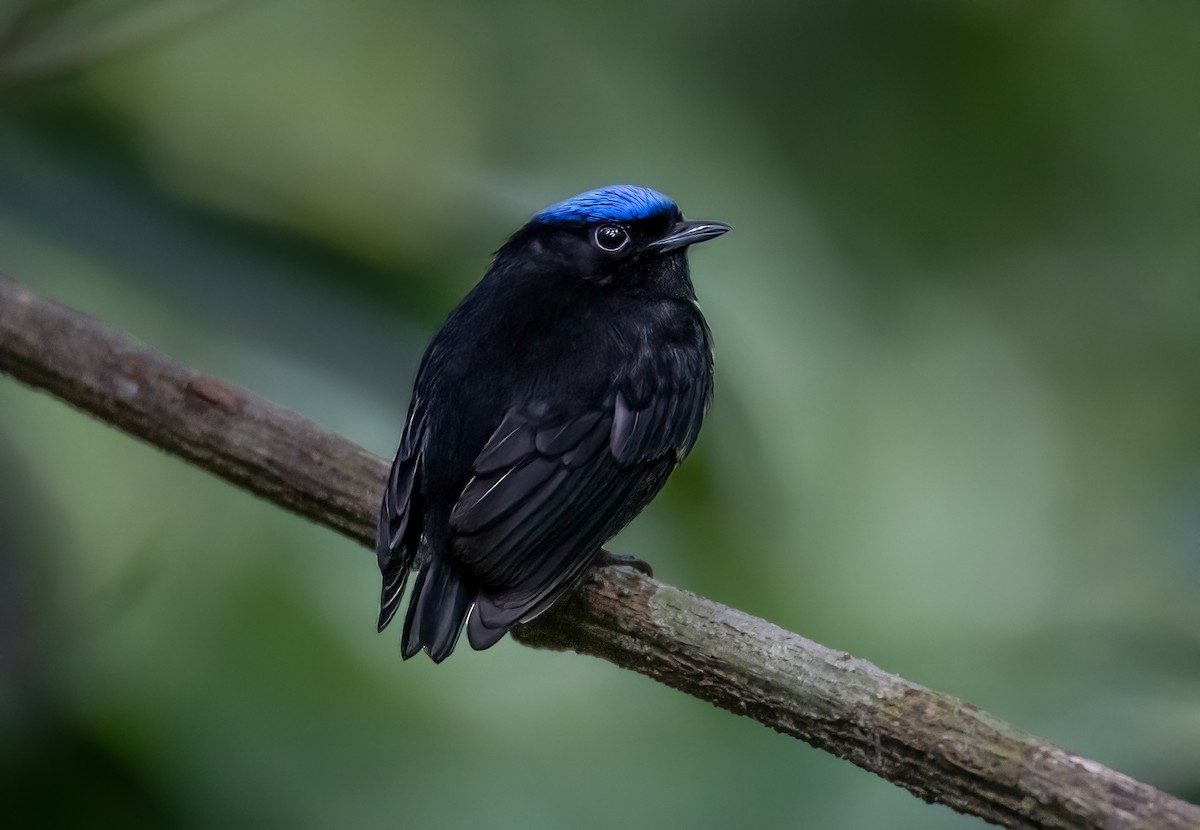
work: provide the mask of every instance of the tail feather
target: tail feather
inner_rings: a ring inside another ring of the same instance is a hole
[[[419,572],[415,581],[402,636],[402,657],[406,660],[424,649],[435,663],[440,663],[452,652],[473,604],[473,594],[449,563],[435,557],[429,559]]]
[[[468,641],[473,649],[479,651],[489,648],[501,639],[508,631],[509,627],[489,628],[483,623],[480,612],[472,613],[467,624]]]
[[[379,556],[380,569],[382,574],[382,586],[377,631],[382,632],[396,614],[402,599],[405,586],[410,570],[404,559],[389,550]]]
[[[595,558],[594,556],[582,560],[568,571],[562,581],[531,594],[505,595],[480,594],[476,597],[473,611],[467,626],[468,639],[473,649],[484,650],[495,644],[515,625],[528,622],[542,613],[558,600],[563,593],[570,589]]]
[[[432,567],[432,563],[427,562],[418,572],[414,581],[411,597],[405,619],[401,640],[401,653],[404,660],[410,659],[421,651],[424,643],[421,637],[421,627],[419,623],[418,610],[420,601],[424,594],[424,587],[428,573]]]

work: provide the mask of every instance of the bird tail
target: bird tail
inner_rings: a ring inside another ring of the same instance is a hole
[[[380,545],[378,553],[378,560],[382,578],[382,585],[379,616],[376,629],[381,633],[391,621],[398,609],[402,599],[405,585],[409,576],[410,566],[403,556]]]
[[[440,663],[452,652],[473,604],[474,594],[463,582],[451,564],[437,556],[430,556],[416,577],[402,633],[402,658],[407,659],[417,654],[424,648],[435,663]]]

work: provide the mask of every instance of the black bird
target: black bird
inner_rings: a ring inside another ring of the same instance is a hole
[[[499,249],[487,274],[449,316],[427,350],[419,368],[401,442],[383,495],[376,550],[383,583],[378,627],[381,632],[396,614],[410,570],[418,569],[401,637],[405,660],[424,649],[436,663],[450,655],[465,622],[471,647],[488,649],[512,627],[543,612],[600,557],[602,545],[641,511],[693,447],[711,397],[713,364],[709,329],[698,307],[686,260],[687,246],[725,234],[728,224],[685,220],[675,202],[653,190],[620,184],[584,193],[540,211]]]

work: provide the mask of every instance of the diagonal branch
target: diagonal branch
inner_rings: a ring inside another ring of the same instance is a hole
[[[575,651],[598,656],[845,758],[927,800],[1013,828],[1200,828],[1200,808],[1023,732],[962,701],[923,688],[844,653],[834,651],[751,616],[621,568],[590,572],[581,586],[548,612],[513,635],[529,646]],[[387,470],[386,461],[299,416],[142,347],[90,317],[32,293],[0,275],[0,371],[46,391],[144,441],[167,450],[289,510],[371,546],[377,499]]]

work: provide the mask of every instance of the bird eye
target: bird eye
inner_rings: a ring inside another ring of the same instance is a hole
[[[594,234],[595,244],[602,250],[611,253],[619,251],[627,245],[630,239],[629,234],[624,228],[616,225],[604,225],[596,229]]]

